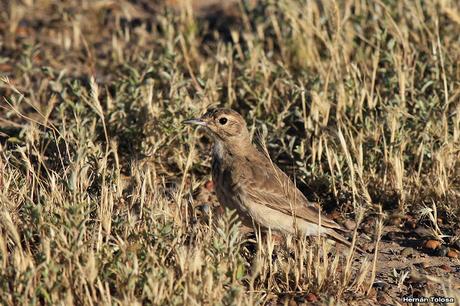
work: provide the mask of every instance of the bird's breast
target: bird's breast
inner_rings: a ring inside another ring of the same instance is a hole
[[[237,171],[230,157],[226,159],[222,159],[219,155],[213,153],[212,166],[212,177],[215,189],[216,195],[219,201],[219,203],[225,207],[236,210],[240,217],[247,213],[247,208],[244,203],[242,189],[240,185],[236,180],[235,170]]]

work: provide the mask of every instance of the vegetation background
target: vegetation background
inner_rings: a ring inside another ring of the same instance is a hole
[[[4,0],[0,2],[0,303],[7,305],[42,304],[72,305],[119,304],[181,305],[316,304],[399,304],[402,296],[451,296],[460,304],[460,239],[460,3],[455,0],[343,0],[216,1],[78,0]],[[210,181],[210,142],[206,136],[181,125],[182,120],[202,114],[210,106],[231,107],[244,115],[253,134],[265,139],[272,159],[294,178],[308,198],[319,202],[335,220],[351,228],[357,226],[356,241],[371,253],[368,257],[345,256],[316,238],[307,241],[291,238],[276,243],[270,235],[242,236],[234,216],[217,206]]]

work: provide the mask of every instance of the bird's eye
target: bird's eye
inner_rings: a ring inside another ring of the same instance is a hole
[[[228,121],[227,118],[223,117],[219,119],[219,123],[222,125],[225,125],[227,122]]]

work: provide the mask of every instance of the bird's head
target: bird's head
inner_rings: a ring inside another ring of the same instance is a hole
[[[244,118],[234,110],[222,108],[214,108],[208,110],[204,115],[199,118],[190,119],[183,122],[185,124],[192,124],[202,126],[217,139],[225,143],[233,144],[246,142],[250,139],[248,130]]]

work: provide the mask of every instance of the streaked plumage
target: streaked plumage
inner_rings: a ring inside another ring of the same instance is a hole
[[[263,228],[290,234],[300,233],[307,236],[321,234],[349,246],[350,244],[338,231],[345,231],[341,226],[321,214],[319,208],[314,204],[308,201],[286,174],[273,164],[268,156],[255,148],[251,141],[244,119],[235,111],[221,108],[208,110],[201,118],[188,120],[184,123],[204,126],[213,137],[215,142],[212,155],[212,176],[218,200],[222,205],[231,209],[235,209],[243,224],[252,227],[253,221]],[[317,223],[321,222],[320,228]]]

